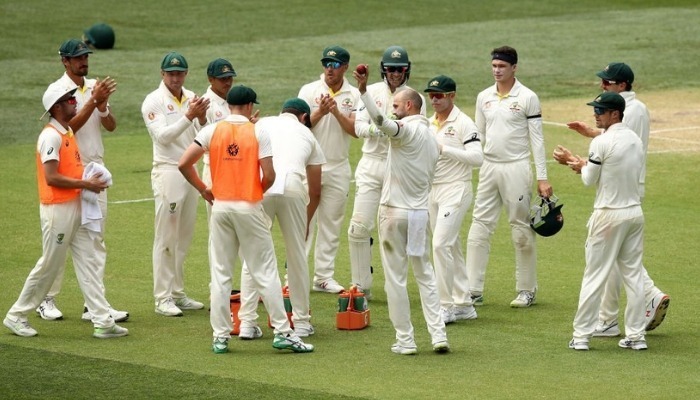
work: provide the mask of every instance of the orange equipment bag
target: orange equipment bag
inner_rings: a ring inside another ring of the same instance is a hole
[[[344,330],[361,330],[370,325],[370,311],[368,308],[366,299],[363,292],[353,285],[349,291],[344,291],[340,293],[338,301],[338,310],[336,320],[337,329]]]
[[[240,309],[240,290],[232,290],[230,298],[230,304],[231,316],[233,324],[233,329],[231,332],[232,335],[238,335],[240,332],[240,328],[241,322],[238,316],[239,309]]]

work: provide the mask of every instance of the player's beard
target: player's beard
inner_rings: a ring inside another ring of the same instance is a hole
[[[80,65],[76,67],[71,67],[71,73],[76,76],[79,76],[84,77],[88,75],[88,65]]]

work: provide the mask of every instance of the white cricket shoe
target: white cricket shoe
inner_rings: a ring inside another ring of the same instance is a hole
[[[54,297],[46,297],[40,304],[36,309],[36,311],[42,319],[47,320],[58,320],[63,319],[63,315],[61,311],[57,308]]]
[[[643,339],[639,340],[635,340],[629,339],[627,336],[619,341],[618,345],[622,348],[636,350],[646,350],[648,349],[647,345],[646,340]]]
[[[110,315],[111,315],[115,322],[122,322],[127,321],[129,317],[129,313],[126,311],[122,311],[116,310],[110,307],[109,307],[108,311]],[[92,312],[91,314],[85,305],[81,319],[84,321],[92,321]]]
[[[307,337],[311,336],[315,334],[315,331],[313,326],[309,324],[308,326],[295,326],[294,331],[298,337]]]
[[[477,314],[476,310],[474,306],[456,306],[452,308],[456,320],[472,320],[477,319]]]
[[[259,326],[255,326],[245,327],[241,327],[238,337],[242,340],[252,340],[263,337],[263,333]]]
[[[600,321],[596,327],[594,332],[591,336],[598,337],[615,337],[620,336],[621,332],[620,331],[619,326],[617,321],[611,321],[609,324],[605,321]]]
[[[127,336],[129,332],[127,329],[115,324],[108,328],[94,328],[93,337],[103,339],[113,338]]]
[[[342,286],[332,278],[322,282],[315,281],[313,285],[313,290],[316,291],[330,293],[339,293],[345,290],[343,286]]]
[[[535,293],[530,291],[523,290],[518,293],[516,298],[510,303],[510,306],[516,308],[524,308],[529,307],[533,304],[535,304]]]
[[[437,353],[446,353],[450,351],[450,348],[448,343],[447,340],[443,340],[433,344],[433,351]]]
[[[651,331],[655,329],[664,321],[670,302],[670,297],[663,293],[658,293],[647,306],[645,317],[646,317],[646,331]]]
[[[272,346],[276,349],[281,350],[286,349],[291,350],[296,353],[309,353],[314,351],[314,347],[312,344],[306,343],[294,333],[285,335],[279,334],[275,335]]]
[[[571,340],[568,345],[569,348],[572,349],[579,351],[588,351],[589,349],[589,342],[585,340],[583,340],[571,339]]]
[[[456,321],[456,317],[452,309],[453,308],[449,308],[441,307],[440,312],[441,317],[445,325],[452,323]]]
[[[402,355],[413,355],[417,354],[417,347],[415,346],[404,346],[398,343],[396,343],[391,346],[391,351],[394,353]]]
[[[155,311],[158,314],[166,316],[182,316],[183,314],[182,310],[176,306],[172,298],[167,298],[160,301],[156,304]]]
[[[13,320],[7,317],[3,321],[4,326],[6,326],[14,334],[18,336],[27,337],[32,337],[37,335],[39,333],[31,327],[27,320],[23,320],[17,319],[18,320]]]
[[[181,298],[173,299],[177,307],[181,310],[199,310],[204,308],[204,304],[200,302],[194,300],[185,296],[185,297]]]

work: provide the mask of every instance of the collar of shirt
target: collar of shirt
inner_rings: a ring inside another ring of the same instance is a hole
[[[182,99],[178,100],[170,91],[165,85],[164,81],[161,81],[159,86],[159,90],[161,90],[165,96],[166,96],[176,102],[180,105],[182,105],[188,100],[187,91],[183,85],[182,90]]]
[[[214,101],[219,104],[224,104],[226,103],[226,99],[222,98],[211,89],[211,85],[207,88],[206,95],[204,95],[210,99],[210,101]]]
[[[499,98],[500,99],[504,99],[510,97],[517,97],[522,86],[522,85],[518,80],[517,78],[516,78],[513,86],[509,92],[510,93],[504,94],[500,94],[498,91],[497,83],[496,83],[492,86],[493,94]]]
[[[446,119],[441,123],[439,122],[437,118],[437,114],[432,114],[434,115],[430,118],[430,122],[439,129],[443,126],[449,122],[455,122],[461,112],[461,110],[455,105],[453,105],[453,107]]]
[[[242,115],[236,114],[232,114],[228,116],[227,116],[225,120],[225,121],[233,123],[240,124],[248,122],[250,122],[249,119]]]
[[[344,76],[343,79],[343,83],[341,87],[338,91],[334,92],[326,83],[324,78],[324,74],[321,74],[320,77],[321,84],[327,89],[331,96],[332,97],[334,97],[341,93],[349,91],[351,86],[348,81]]]
[[[636,95],[634,91],[624,91],[619,93],[624,99],[627,105],[636,98]]]
[[[51,117],[49,120],[49,124],[58,132],[62,135],[66,135],[67,134],[71,137],[73,133],[72,130],[64,128],[60,122],[55,119],[55,118]]]

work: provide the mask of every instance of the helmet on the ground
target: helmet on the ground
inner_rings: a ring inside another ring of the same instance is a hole
[[[411,63],[409,59],[407,51],[402,46],[390,46],[384,51],[380,65],[380,70],[382,78],[386,77],[387,67],[404,67],[405,79],[407,81],[410,75]]]
[[[111,26],[104,23],[99,23],[92,26],[84,31],[84,40],[87,44],[92,46],[97,49],[110,49],[114,47],[115,39],[115,33]]]
[[[556,205],[559,199],[555,196],[551,196],[550,198],[539,197],[540,201],[540,205],[533,205],[531,212],[531,220],[530,224],[533,230],[538,234],[545,237],[553,236],[562,229],[564,222],[564,218],[561,210],[563,204]]]

